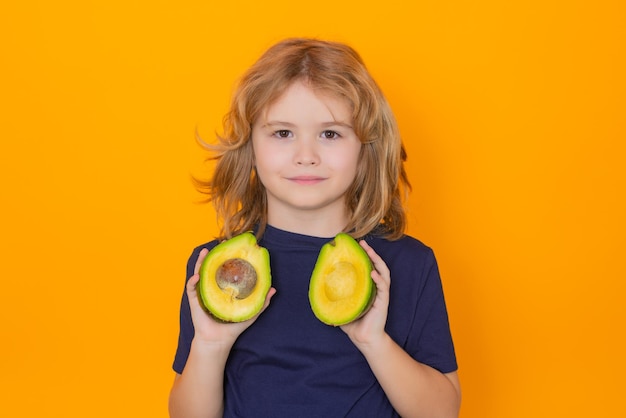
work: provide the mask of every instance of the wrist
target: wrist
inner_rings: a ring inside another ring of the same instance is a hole
[[[234,343],[235,342],[223,341],[211,341],[203,340],[199,338],[193,338],[191,345],[191,351],[195,351],[199,354],[210,356],[214,358],[227,358]]]
[[[365,342],[360,342],[355,344],[365,357],[372,357],[382,355],[389,349],[394,342],[389,335],[385,331],[378,337]]]

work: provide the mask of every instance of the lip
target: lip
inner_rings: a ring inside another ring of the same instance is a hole
[[[314,185],[322,182],[326,179],[324,177],[314,176],[295,176],[293,177],[288,177],[287,180],[291,181],[291,182],[302,185]]]

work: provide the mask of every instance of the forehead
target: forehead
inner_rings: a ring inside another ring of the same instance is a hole
[[[319,119],[325,119],[328,121],[340,121],[346,123],[352,120],[352,107],[349,101],[344,97],[325,89],[316,88],[303,81],[295,81],[288,86],[279,96],[268,104],[263,110],[260,119],[266,120],[271,120],[277,117],[284,117]]]

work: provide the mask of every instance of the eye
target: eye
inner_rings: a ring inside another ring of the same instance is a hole
[[[331,130],[326,130],[322,132],[322,137],[325,139],[337,139],[341,137],[341,135],[335,131]]]
[[[278,130],[273,132],[273,136],[277,137],[278,138],[288,138],[292,136],[292,132],[288,130]]]

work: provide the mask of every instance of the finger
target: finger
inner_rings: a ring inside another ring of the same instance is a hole
[[[269,306],[271,298],[273,297],[276,292],[276,289],[272,287],[268,292],[268,293],[265,300],[264,305],[261,311],[262,312]]]
[[[200,252],[194,268],[194,274],[198,274],[203,261],[208,253],[208,250],[205,248],[203,248]]]
[[[188,302],[192,313],[192,317],[197,315],[204,310],[200,302],[198,293],[197,292],[197,285],[199,281],[199,274],[195,274],[188,280],[186,288]]]
[[[374,281],[378,288],[385,287],[387,283],[379,272],[375,270],[373,270],[371,274],[371,277],[373,281]]]
[[[269,305],[271,299],[276,292],[276,289],[272,287],[268,292],[263,306],[259,312],[252,318],[245,322],[248,322],[253,323],[265,310]]]
[[[388,281],[390,278],[390,273],[388,267],[384,261],[365,240],[361,240],[360,244],[366,252],[370,258],[373,264],[376,271],[381,275],[384,280]]]
[[[376,299],[388,300],[389,296],[390,282],[384,279],[382,275],[375,270],[373,270],[371,276],[373,280],[377,290],[376,295]]]
[[[196,294],[196,286],[199,281],[199,274],[194,274],[188,281],[186,287],[187,293],[190,301],[195,298]]]

